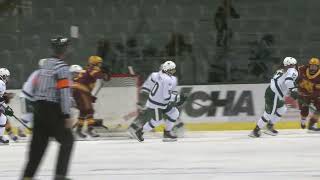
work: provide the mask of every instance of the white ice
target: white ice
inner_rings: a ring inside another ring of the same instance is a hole
[[[186,138],[181,139],[177,142],[165,143],[159,138],[146,139],[144,143],[140,143],[135,140],[113,140],[87,141],[77,141],[75,146],[69,173],[70,177],[75,180],[313,180],[320,179],[320,134],[309,134],[301,130],[280,130],[280,135],[276,137],[272,137],[266,135],[258,139],[253,139],[248,137],[248,131],[234,131],[194,133],[191,132],[186,134]],[[24,165],[28,148],[28,143],[24,142],[0,146],[1,157],[0,158],[0,180],[17,180],[21,174],[22,169]],[[55,162],[58,144],[52,141],[45,157],[37,174],[37,178],[46,180],[53,178]]]

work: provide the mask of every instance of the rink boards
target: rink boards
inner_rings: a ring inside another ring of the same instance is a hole
[[[231,84],[229,85],[204,85],[182,86],[179,87],[180,92],[188,94],[188,99],[181,109],[181,114],[180,119],[185,123],[185,127],[189,130],[201,131],[206,130],[232,130],[251,129],[254,125],[255,121],[259,119],[264,110],[264,92],[269,84]],[[98,100],[95,105],[96,111],[95,117],[104,120],[104,124],[113,127],[118,127],[125,128],[133,120],[136,115],[136,104],[138,96],[136,87],[106,87],[101,89],[98,95]],[[288,108],[288,112],[278,124],[278,128],[299,128],[299,114],[297,102],[287,96],[286,101]],[[10,106],[14,109],[17,116],[20,117],[21,113],[21,107],[19,99],[20,90],[9,90],[7,91],[16,93],[16,97],[12,101]],[[75,109],[73,117],[76,118],[77,112]]]

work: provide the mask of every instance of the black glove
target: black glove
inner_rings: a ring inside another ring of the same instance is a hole
[[[9,106],[5,108],[5,110],[4,114],[11,117],[14,116],[14,113],[12,109],[11,109]]]
[[[296,98],[297,100],[299,95],[298,91],[294,90],[291,90],[290,95],[292,98],[296,100]]]
[[[184,94],[180,94],[180,101],[176,103],[176,106],[180,106],[183,105],[186,100],[187,100],[187,96]]]
[[[91,96],[92,103],[95,103],[97,99],[97,97],[95,96]]]

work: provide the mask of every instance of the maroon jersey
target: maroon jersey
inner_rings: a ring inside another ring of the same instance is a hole
[[[300,66],[298,70],[299,70],[299,79],[298,83],[299,91],[303,96],[316,96],[320,95],[320,70],[313,75],[310,74],[308,66],[304,65],[305,66]]]
[[[88,67],[85,71],[80,73],[74,80],[73,88],[76,89],[87,92],[91,92],[93,89],[95,85],[97,79],[102,79],[104,75],[99,66],[92,66],[92,67]]]

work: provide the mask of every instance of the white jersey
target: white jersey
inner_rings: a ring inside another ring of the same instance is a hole
[[[290,90],[291,89],[295,88],[295,82],[298,76],[298,71],[294,68],[289,68],[285,73],[284,70],[278,70],[271,80],[271,82],[270,86],[273,92],[281,99],[282,99],[287,95]]]
[[[158,72],[153,72],[153,74],[152,72],[144,82],[142,86],[141,91],[145,92],[150,93],[150,92],[153,87],[155,83],[155,81],[151,78],[154,77],[155,77]]]
[[[3,105],[5,105],[4,100],[2,98],[6,90],[6,85],[4,81],[0,80],[0,106]]]
[[[40,70],[37,70],[35,71],[30,75],[25,83],[24,83],[21,94],[20,93],[20,97],[25,98],[31,101],[34,101],[33,95],[34,93],[34,82],[38,75],[39,71]]]
[[[165,109],[167,106],[169,102],[179,101],[179,96],[176,92],[177,82],[177,78],[174,76],[170,76],[167,74],[161,71],[159,72],[153,73],[150,75],[150,79],[154,84],[149,94],[149,98],[146,104],[147,108],[157,109],[155,108]]]

